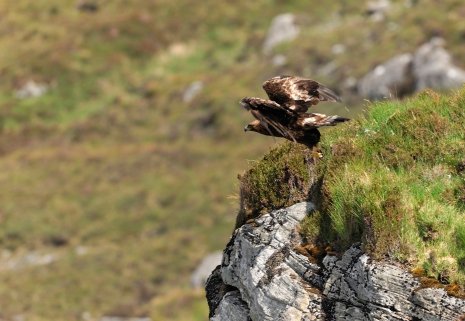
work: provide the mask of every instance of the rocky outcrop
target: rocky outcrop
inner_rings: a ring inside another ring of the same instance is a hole
[[[250,320],[249,315],[250,311],[246,303],[241,298],[240,291],[234,290],[236,291],[227,292],[222,299],[220,304],[216,310],[213,316],[210,320],[213,321],[246,321]]]
[[[428,42],[419,47],[413,54],[407,53],[396,56],[377,66],[360,80],[358,84],[358,92],[361,97],[372,99],[381,99],[395,97],[402,97],[427,88],[438,89],[449,89],[461,87],[465,82],[465,71],[454,65],[451,56],[444,48],[444,40],[440,38],[434,38]]]
[[[379,99],[395,97],[401,97],[407,94],[411,94],[415,89],[415,81],[412,70],[413,55],[408,53],[405,54],[397,55],[384,63],[375,67],[372,71],[367,74],[359,81],[358,88],[359,95],[365,98],[372,99]]]
[[[313,263],[296,249],[302,242],[298,229],[299,222],[315,208],[311,202],[304,202],[262,216],[253,223],[246,224],[236,230],[224,252],[222,264],[213,273],[207,282],[207,298],[209,302],[211,320],[363,320],[458,320],[465,315],[465,301],[448,295],[443,289],[422,288],[420,281],[400,267],[393,264],[382,262],[374,262],[357,245],[353,246],[340,257],[327,255],[320,264]]]
[[[43,95],[48,91],[49,87],[49,86],[43,83],[39,83],[32,80],[27,81],[22,87],[18,89],[15,93],[16,98],[20,99],[35,98],[39,97]]]
[[[185,103],[189,103],[203,90],[204,86],[203,82],[201,81],[194,81],[185,89],[182,95],[182,99]]]
[[[286,14],[281,14],[275,17],[272,21],[265,40],[262,49],[265,54],[269,54],[277,45],[294,40],[298,35],[300,30],[296,23],[296,18],[293,14],[289,13],[284,13]]]
[[[456,88],[462,86],[465,82],[465,71],[453,65],[451,55],[444,49],[445,41],[441,38],[433,38],[431,41],[423,45],[417,50],[413,59],[413,74],[417,80],[415,90],[418,91],[426,88],[441,89]]]
[[[391,5],[390,1],[388,0],[378,0],[374,1],[367,2],[367,6],[365,12],[373,21],[380,21],[384,20],[389,9]]]

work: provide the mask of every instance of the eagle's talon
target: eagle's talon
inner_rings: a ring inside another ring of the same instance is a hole
[[[323,155],[318,149],[314,148],[312,148],[310,152],[310,156],[313,163],[315,163],[320,159],[324,156]]]

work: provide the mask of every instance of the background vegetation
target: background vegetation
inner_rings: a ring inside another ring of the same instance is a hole
[[[237,103],[244,96],[263,96],[260,86],[262,81],[277,74],[295,74],[315,78],[340,92],[342,82],[348,77],[360,77],[375,65],[400,52],[412,51],[432,36],[443,36],[457,62],[464,61],[465,4],[458,0],[393,1],[393,8],[382,22],[374,22],[364,15],[364,1],[285,1],[271,0],[247,1],[133,0],[96,1],[97,11],[78,10],[76,0],[0,1],[0,246],[0,311],[4,320],[22,316],[27,320],[98,320],[102,315],[149,316],[154,320],[206,320],[207,308],[202,291],[189,288],[189,276],[203,256],[211,251],[223,248],[231,232],[239,205],[237,175],[249,166],[248,160],[257,159],[275,143],[272,139],[241,132],[250,117]],[[286,11],[299,16],[301,31],[296,41],[278,47],[275,51],[288,57],[285,66],[273,66],[272,57],[262,54],[262,45],[272,18]],[[29,81],[44,84],[50,89],[38,98],[20,99],[14,93]],[[445,187],[432,179],[428,183],[438,196],[455,190],[459,183],[458,175]],[[204,89],[190,101],[183,100],[183,93],[195,81],[203,81]],[[339,106],[326,107],[326,111],[355,115],[361,108],[361,104],[344,110]],[[347,48],[344,54],[334,54],[331,47],[339,42]],[[421,207],[426,196],[418,192],[411,204]],[[429,217],[422,225],[426,234],[436,228]],[[387,170],[379,173],[379,184],[396,174]],[[330,62],[336,68],[329,75],[321,70]],[[450,173],[452,164],[446,161],[439,173]],[[393,166],[398,154],[386,155]],[[398,178],[401,187],[410,176]],[[386,119],[386,115],[373,115],[374,119]],[[386,109],[390,111],[403,104],[395,104]],[[460,241],[461,233],[450,235]],[[427,159],[435,164],[437,155]],[[392,126],[401,126],[394,117]],[[353,170],[363,171],[361,164]]]

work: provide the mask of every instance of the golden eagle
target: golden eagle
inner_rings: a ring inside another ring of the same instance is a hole
[[[290,76],[278,76],[268,80],[263,84],[263,88],[267,93],[269,100],[251,97],[246,97],[241,100],[241,105],[253,115],[256,119],[247,125],[243,131],[254,131],[265,135],[284,138],[311,147],[315,146],[320,140],[320,134],[317,128],[323,126],[333,126],[338,123],[346,121],[350,119],[335,115],[331,116],[315,113],[307,113],[308,108],[319,103],[320,101],[341,102],[340,98],[331,90],[319,83],[313,80]]]

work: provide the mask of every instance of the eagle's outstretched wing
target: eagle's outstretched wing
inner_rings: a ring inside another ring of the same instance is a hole
[[[261,123],[271,136],[276,136],[272,133],[275,131],[279,133],[282,137],[287,137],[293,140],[295,140],[293,136],[288,129],[289,123],[295,119],[295,114],[277,103],[273,101],[252,97],[246,97],[241,100],[241,104],[245,109],[250,111],[253,116]]]
[[[278,104],[298,113],[306,112],[311,105],[316,105],[321,101],[340,102],[341,100],[332,90],[313,80],[290,76],[279,76],[270,79],[263,83],[263,88],[270,99]]]
[[[241,100],[241,105],[253,115],[257,119],[245,126],[244,131],[252,131],[276,137],[282,137],[295,142],[303,144],[309,147],[315,146],[320,141],[320,134],[317,127],[326,126],[333,126],[338,123],[346,121],[350,119],[338,116],[328,116],[323,114],[305,113],[311,105],[315,105],[321,101],[340,101],[340,99],[334,92],[317,82],[312,80],[298,77],[286,76],[280,76],[272,78],[264,83],[263,87],[271,100],[251,97],[246,97]]]

